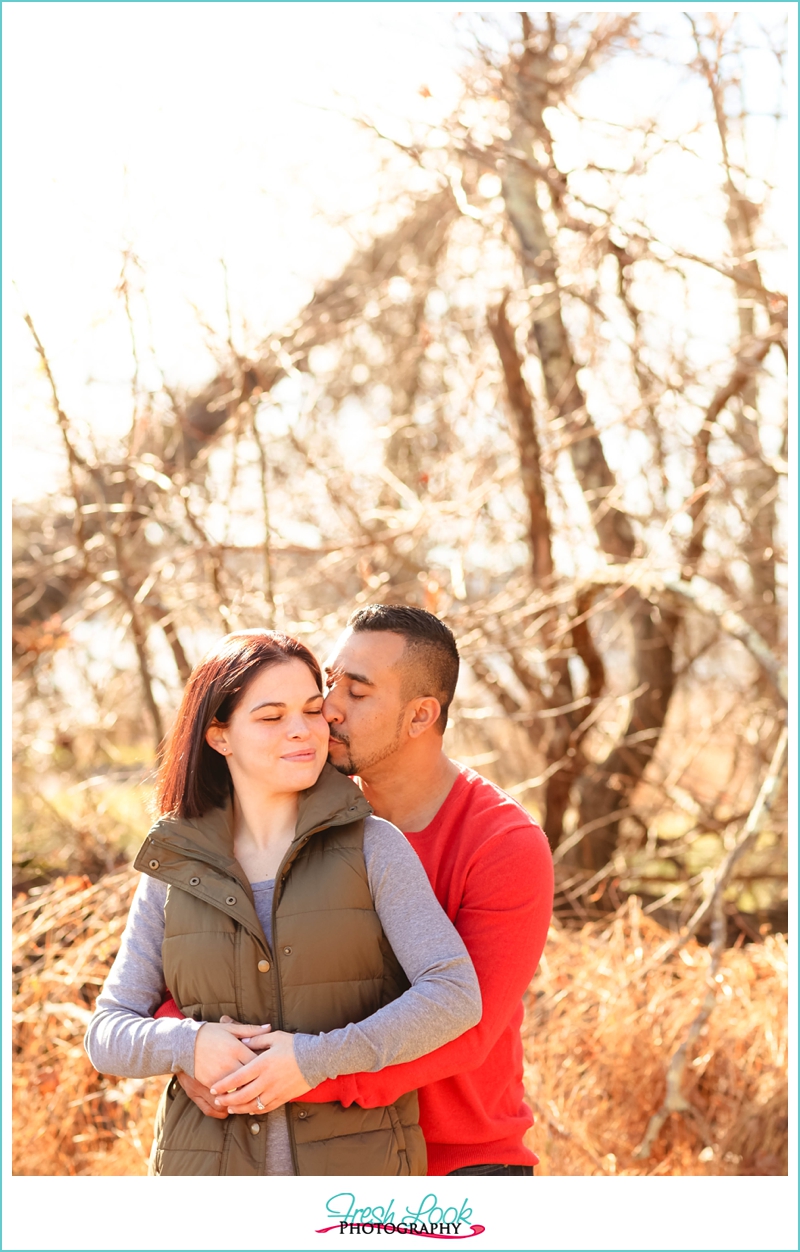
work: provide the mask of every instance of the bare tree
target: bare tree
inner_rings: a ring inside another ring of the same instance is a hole
[[[237,346],[230,328],[216,334],[217,371],[200,390],[142,391],[127,257],[119,290],[132,324],[134,414],[126,447],[97,450],[52,396],[65,447],[66,493],[18,516],[14,635],[29,742],[45,701],[60,725],[68,699],[59,671],[79,621],[127,639],[154,740],[158,736],[207,631],[265,622],[328,641],[354,601],[407,600],[446,615],[459,636],[469,678],[451,729],[455,750],[481,763],[541,817],[556,855],[563,899],[582,916],[634,890],[690,914],[702,840],[712,836],[717,859],[741,814],[750,811],[785,718],[783,678],[786,297],[769,281],[771,174],[748,160],[750,117],[741,91],[752,41],[781,68],[781,26],[760,33],[746,16],[691,16],[678,36],[637,15],[526,14],[476,17],[462,100],[447,123],[399,142],[365,118],[353,119],[388,154],[392,226],[360,231],[352,257],[287,325]],[[679,132],[631,107],[624,121],[601,114],[593,84],[675,57],[701,86],[695,127]],[[666,169],[678,169],[685,186],[702,170],[692,221],[715,224],[724,203],[724,242],[706,228],[704,248],[659,209]],[[780,903],[782,834],[769,861],[742,858],[739,895]],[[104,658],[116,683],[131,661],[127,656]],[[714,759],[708,780],[695,762]],[[98,691],[96,718],[110,716]],[[712,135],[719,159],[705,156]]]

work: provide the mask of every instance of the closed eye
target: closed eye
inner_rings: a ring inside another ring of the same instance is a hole
[[[319,707],[304,709],[304,715],[309,716],[316,716],[322,714],[322,706],[320,705]],[[264,716],[257,720],[264,722],[276,722],[282,719],[283,714],[277,714],[275,715]]]
[[[357,693],[351,689],[349,690],[342,688],[343,693],[350,699],[359,700],[365,698],[370,693]],[[332,693],[335,689],[337,685],[337,679],[329,678],[325,680],[328,694]]]

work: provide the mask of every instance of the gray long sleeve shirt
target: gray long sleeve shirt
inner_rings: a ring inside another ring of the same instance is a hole
[[[392,1064],[410,1061],[443,1045],[477,1023],[481,1014],[480,992],[474,970],[461,939],[438,904],[421,863],[402,833],[388,822],[373,816],[366,818],[363,848],[371,894],[383,929],[412,986],[404,994],[363,1021],[319,1035],[295,1034],[295,1055],[304,1078],[311,1086],[342,1074],[378,1070]],[[182,1070],[193,1076],[195,1035],[204,1023],[186,1019],[153,1019],[152,1014],[166,995],[161,955],[167,885],[143,875],[136,890],[120,949],[101,993],[84,1044],[96,1069],[119,1076],[142,1077]],[[269,941],[271,894],[267,883],[257,884],[254,893],[258,915]]]

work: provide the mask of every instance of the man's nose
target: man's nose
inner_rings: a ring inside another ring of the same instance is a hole
[[[342,719],[342,715],[340,710],[337,705],[334,692],[330,692],[325,698],[323,704],[323,715],[329,724],[339,723]]]

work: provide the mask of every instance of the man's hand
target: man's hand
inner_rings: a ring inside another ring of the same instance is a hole
[[[271,1111],[311,1090],[303,1076],[295,1058],[293,1036],[285,1032],[272,1032],[268,1038],[260,1037],[259,1044],[266,1051],[241,1067],[233,1070],[213,1085],[210,1093],[218,1107],[233,1113],[249,1113]],[[228,1089],[237,1088],[232,1094]],[[261,1108],[255,1103],[260,1100]]]
[[[188,1097],[193,1101],[204,1115],[217,1119],[225,1119],[228,1115],[227,1109],[221,1108],[214,1103],[214,1098],[208,1087],[181,1070],[176,1076],[179,1083]]]

